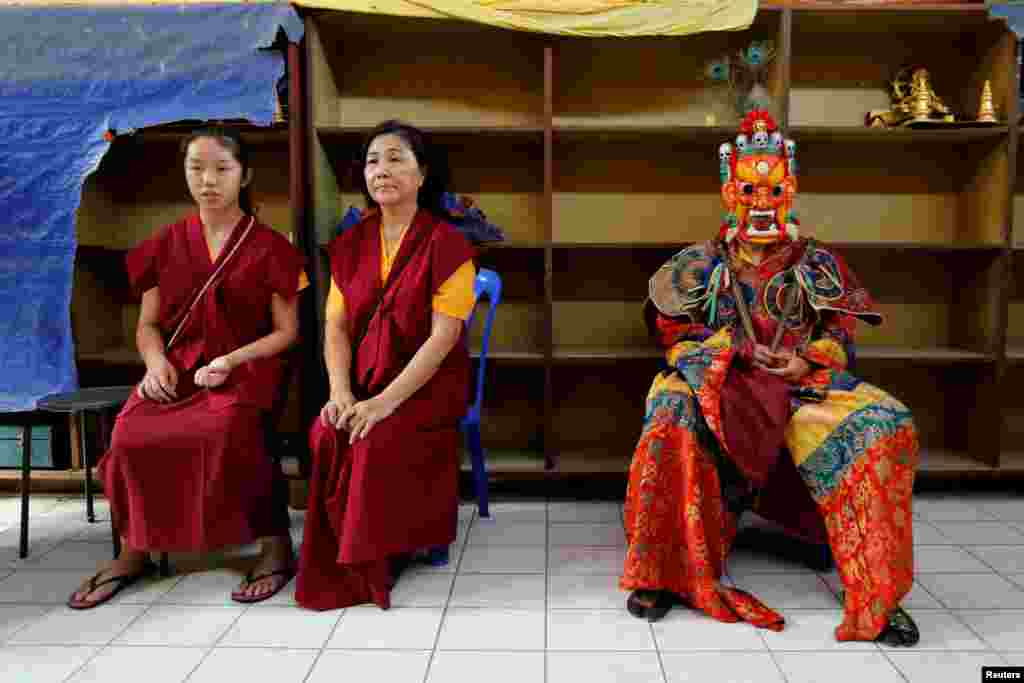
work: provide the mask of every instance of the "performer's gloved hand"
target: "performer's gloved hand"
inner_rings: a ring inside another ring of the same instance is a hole
[[[753,362],[755,366],[764,369],[774,368],[780,366],[780,360],[778,356],[771,351],[769,347],[759,344],[755,344],[753,354]]]
[[[176,370],[169,360],[164,356],[153,362],[147,364],[147,370],[145,376],[138,386],[137,392],[142,398],[163,403],[171,402],[177,399],[176,388],[178,378]]]
[[[737,356],[746,366],[766,369],[780,365],[776,354],[772,353],[769,347],[759,344],[747,339],[742,342],[738,348],[737,352]]]
[[[776,367],[766,367],[765,370],[770,373],[779,376],[791,384],[797,384],[804,377],[811,372],[811,365],[805,360],[794,352],[790,350],[776,353],[769,352],[774,360]]]

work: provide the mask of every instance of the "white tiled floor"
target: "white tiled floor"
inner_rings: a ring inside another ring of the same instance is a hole
[[[764,554],[738,549],[729,561],[730,579],[785,615],[787,628],[777,633],[717,621],[679,607],[654,626],[628,616],[616,583],[625,557],[620,504],[575,502],[509,502],[492,504],[493,520],[479,520],[472,505],[461,506],[459,535],[446,568],[416,567],[403,576],[393,595],[394,608],[386,612],[367,606],[327,612],[307,612],[294,606],[294,582],[274,600],[250,606],[235,605],[227,596],[240,577],[223,563],[223,557],[252,551],[246,548],[209,559],[212,570],[151,580],[128,589],[108,606],[79,614],[63,606],[68,594],[110,551],[106,505],[98,504],[100,523],[86,524],[80,498],[33,497],[30,558],[17,559],[19,500],[0,496],[0,681],[14,683],[154,681],[201,683],[260,680],[282,683],[327,683],[341,680],[430,683],[502,683],[742,681],[793,683],[805,681],[979,681],[982,665],[1024,665],[1024,497],[993,494],[922,494],[915,501],[916,586],[905,602],[923,631],[919,647],[908,651],[869,643],[836,643],[832,632],[842,613],[835,597],[839,577]],[[297,538],[303,514],[294,512]]]

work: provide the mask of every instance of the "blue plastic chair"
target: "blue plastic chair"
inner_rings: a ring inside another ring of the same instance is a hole
[[[471,457],[479,513],[481,518],[489,518],[488,497],[488,479],[481,440],[480,431],[481,410],[484,393],[486,362],[494,317],[502,295],[502,284],[500,276],[494,271],[487,269],[481,269],[475,278],[474,287],[475,298],[473,311],[466,323],[467,335],[476,317],[477,305],[482,297],[488,297],[489,307],[485,318],[481,350],[476,378],[475,397],[460,425],[466,440],[466,447]],[[449,546],[439,546],[430,550],[427,555],[428,562],[435,566],[445,566],[449,560]]]

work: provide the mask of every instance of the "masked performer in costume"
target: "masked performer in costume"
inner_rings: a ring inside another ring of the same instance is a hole
[[[644,312],[671,368],[655,378],[647,398],[644,427],[630,467],[625,516],[628,551],[619,587],[631,593],[626,605],[634,616],[656,621],[677,601],[727,622],[746,621],[763,628],[782,630],[784,619],[747,592],[720,583],[742,510],[752,509],[803,539],[828,541],[843,585],[844,618],[835,631],[837,640],[878,640],[908,646],[918,641],[918,629],[899,605],[913,585],[911,491],[920,450],[909,409],[891,396],[851,374],[855,320],[877,325],[882,321],[867,293],[834,250],[800,235],[791,208],[796,191],[795,143],[785,139],[768,113],[757,110],[747,116],[734,143],[720,146],[722,197],[728,213],[718,239],[684,249],[653,275]]]

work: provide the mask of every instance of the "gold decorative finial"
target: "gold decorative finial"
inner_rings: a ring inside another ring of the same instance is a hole
[[[912,75],[910,103],[910,113],[915,121],[924,121],[928,120],[938,99],[931,87],[929,75],[925,68],[915,69]]]
[[[980,100],[980,104],[977,119],[978,122],[991,123],[997,122],[990,81],[986,80],[984,84]]]
[[[954,116],[951,110],[934,91],[931,84],[931,78],[927,68],[919,66],[901,68],[890,84],[890,96],[892,104],[890,110],[871,110],[866,117],[866,125],[886,127],[901,125],[915,127],[922,125],[929,126],[954,122]]]

